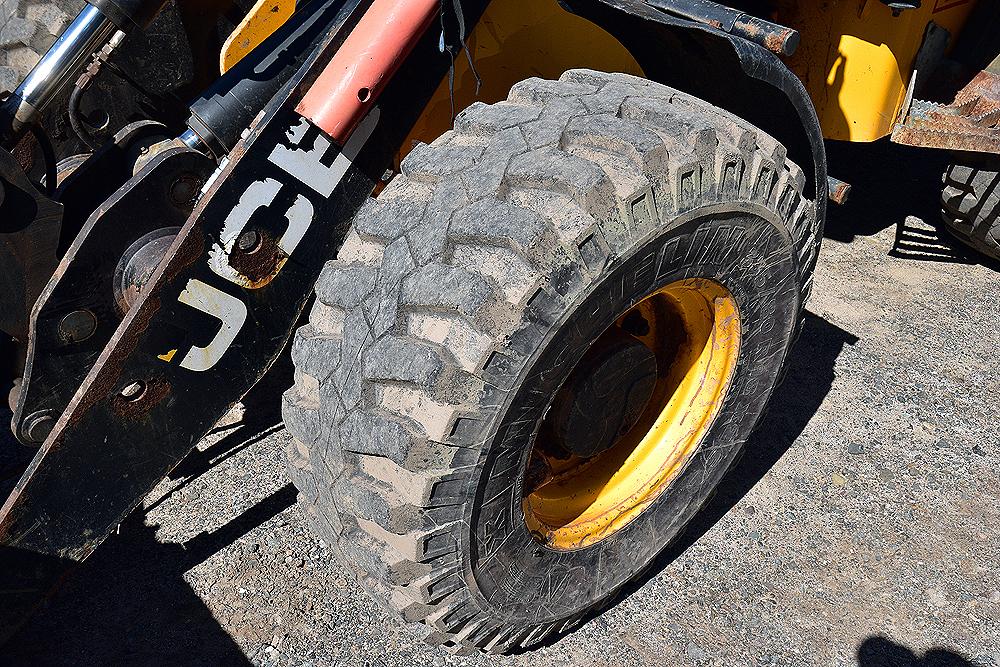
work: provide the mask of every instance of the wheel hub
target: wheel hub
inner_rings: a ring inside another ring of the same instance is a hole
[[[741,343],[740,319],[734,296],[717,281],[691,278],[672,283],[654,292],[624,313],[595,342],[567,378],[540,425],[524,473],[522,506],[526,525],[537,540],[556,550],[578,549],[595,544],[627,526],[665,492],[686,467],[706,437],[724,401],[737,365]]]
[[[579,457],[592,457],[611,448],[616,440],[634,427],[648,404],[656,383],[657,364],[655,355],[651,349],[635,338],[625,335],[600,347],[592,348],[576,368],[559,394],[552,410],[553,430],[559,445],[568,452]]]

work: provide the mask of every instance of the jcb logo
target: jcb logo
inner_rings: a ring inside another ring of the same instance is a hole
[[[275,245],[278,259],[266,276],[249,276],[232,262],[240,238],[246,231],[252,217],[259,211],[272,208],[277,201],[287,200],[286,189],[301,184],[325,198],[329,198],[345,176],[356,157],[373,133],[379,119],[379,109],[375,108],[357,128],[344,148],[330,165],[323,164],[322,159],[334,146],[321,132],[307,149],[305,145],[310,125],[304,118],[286,132],[290,145],[278,145],[269,156],[269,161],[297,180],[298,184],[282,183],[271,177],[251,184],[227,217],[218,240],[209,251],[208,266],[214,273],[235,285],[247,289],[260,289],[272,281],[302,241],[315,218],[314,206],[307,197],[294,191],[291,205],[279,213],[288,226]],[[179,366],[192,371],[203,372],[214,367],[228,350],[244,326],[248,317],[248,308],[240,298],[196,279],[190,279],[178,300],[219,320],[219,331],[205,347],[193,346],[181,359]],[[178,350],[172,350],[158,357],[169,364],[173,361]]]

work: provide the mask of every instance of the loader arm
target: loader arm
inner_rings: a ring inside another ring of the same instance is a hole
[[[193,212],[178,231],[155,272],[125,304],[128,310],[0,511],[0,603],[8,631],[70,566],[83,561],[244,394],[264,375],[286,345],[325,261],[334,255],[355,212],[372,193],[428,99],[447,72],[452,60],[438,51],[438,35],[427,28],[439,9],[437,0],[408,4],[421,10],[400,16],[391,0],[357,3],[338,25],[330,25],[322,43],[249,128],[209,180]],[[164,164],[194,152],[181,144],[159,154],[107,204],[127,198]],[[331,99],[331,90],[348,98],[322,113],[320,123],[338,126],[333,138],[295,109],[305,97]],[[357,71],[344,65],[380,48],[388,50],[378,70]],[[390,21],[397,41],[389,44],[378,24]]]

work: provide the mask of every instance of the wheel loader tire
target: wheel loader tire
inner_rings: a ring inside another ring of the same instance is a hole
[[[556,81],[530,79],[514,86],[506,103],[474,105],[460,114],[453,130],[408,155],[399,176],[360,212],[336,260],[327,265],[317,285],[315,308],[293,343],[296,383],[284,396],[283,415],[290,434],[289,467],[306,514],[378,598],[421,631],[426,640],[460,653],[517,651],[569,630],[604,607],[684,529],[737,457],[773,392],[800,323],[820,242],[813,205],[803,194],[804,176],[779,143],[737,117],[665,86],[625,75],[573,70]]]
[[[85,5],[84,0],[0,0],[0,89],[12,91],[54,42],[63,30]]]
[[[965,244],[995,260],[1000,261],[1000,161],[995,156],[961,158],[949,165],[943,176],[942,213],[944,222],[949,231]]]

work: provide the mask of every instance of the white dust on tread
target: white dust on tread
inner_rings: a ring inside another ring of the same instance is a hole
[[[454,410],[451,406],[434,401],[423,391],[399,385],[387,385],[380,388],[381,398],[381,405],[390,411],[409,418],[421,425],[429,438],[440,443],[446,439]]]
[[[479,332],[459,317],[450,317],[436,314],[418,313],[408,314],[407,330],[410,335],[447,347],[455,357],[461,368],[469,373],[473,373],[484,364],[493,346],[492,338]]]

